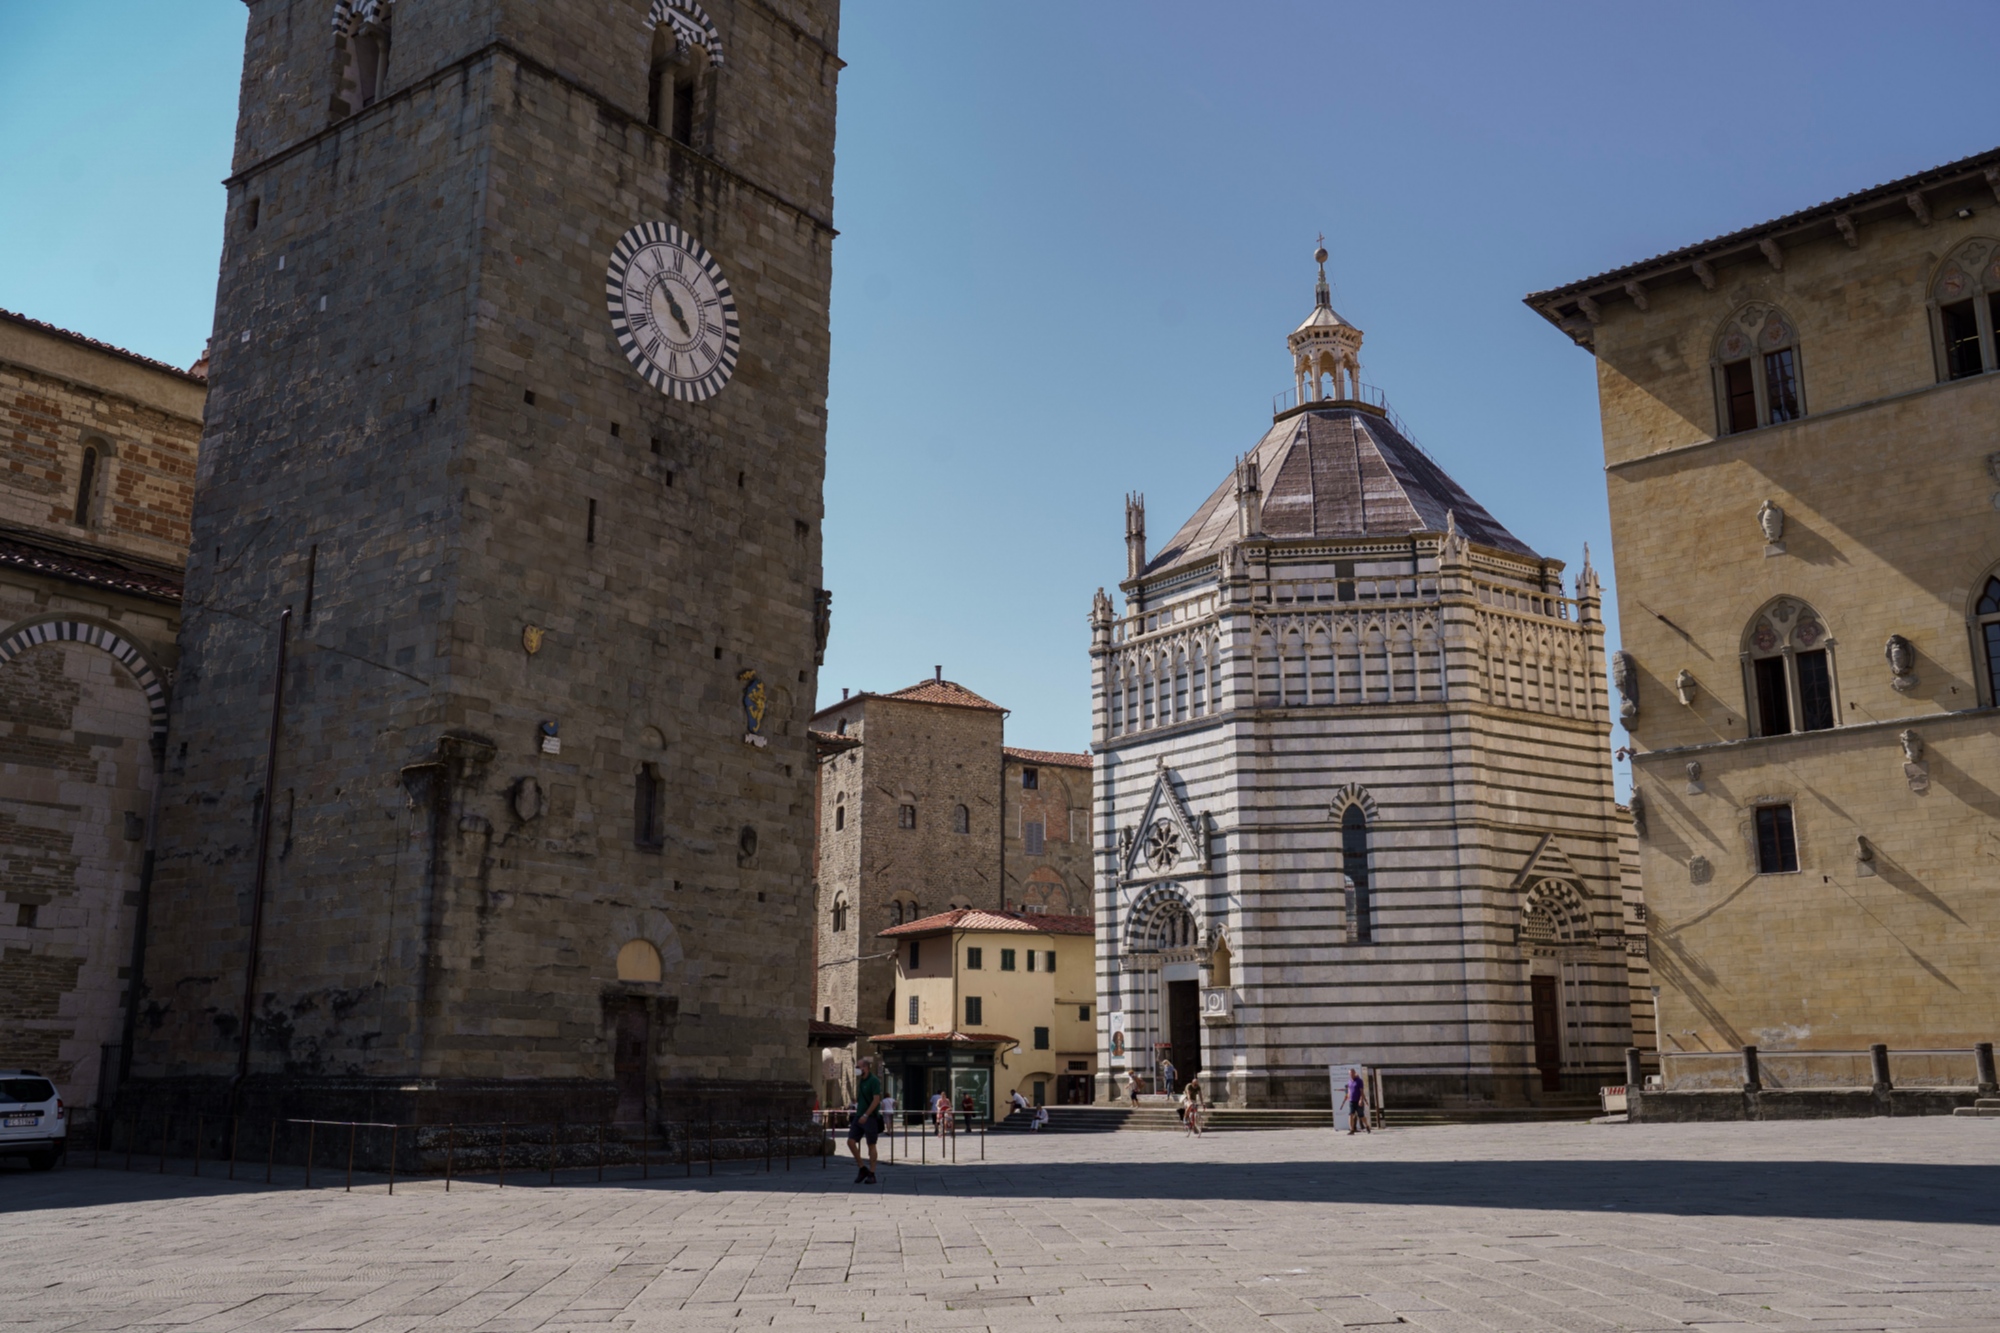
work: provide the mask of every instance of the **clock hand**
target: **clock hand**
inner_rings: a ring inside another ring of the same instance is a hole
[[[685,336],[692,336],[692,332],[687,323],[682,309],[679,305],[670,289],[663,285],[660,289],[668,304],[673,318]]]

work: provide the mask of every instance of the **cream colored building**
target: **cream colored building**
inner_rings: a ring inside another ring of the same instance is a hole
[[[957,909],[879,932],[895,951],[895,1032],[872,1038],[891,1077],[893,1092],[912,1110],[949,1086],[957,1103],[970,1094],[979,1114],[1004,1113],[1011,1094],[1017,1090],[1031,1105],[1091,1100],[1096,1063],[1093,923],[1089,917]]]
[[[1635,806],[1667,1091],[1741,1090],[1744,1046],[1757,1046],[1765,1091],[1877,1085],[1867,1048],[1886,1044],[1896,1087],[1972,1084],[1973,1046],[2000,1031],[2000,796],[2000,374],[2000,150],[1879,186],[1526,299],[1596,358],[1624,649],[1612,665],[1634,754]]]

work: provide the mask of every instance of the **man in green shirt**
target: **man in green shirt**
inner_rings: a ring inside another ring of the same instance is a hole
[[[858,1078],[854,1113],[850,1121],[848,1143],[857,1165],[856,1183],[876,1183],[877,1139],[883,1128],[882,1104],[883,1090],[881,1079],[876,1075],[874,1057],[862,1057],[857,1066]],[[868,1161],[864,1166],[861,1156],[861,1139],[865,1135],[868,1146]]]

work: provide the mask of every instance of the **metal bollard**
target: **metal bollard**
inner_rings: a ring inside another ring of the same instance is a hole
[[[602,1183],[603,1177],[605,1160],[604,1155],[604,1125],[600,1123],[597,1133],[597,1180]]]
[[[1627,1047],[1625,1053],[1625,1062],[1627,1093],[1628,1097],[1641,1089],[1644,1081],[1641,1066],[1641,1050],[1636,1047]]]
[[[1744,1067],[1744,1092],[1761,1092],[1757,1046],[1747,1045],[1742,1048]]]
[[[445,1184],[446,1192],[450,1192],[452,1179],[453,1161],[455,1154],[455,1122],[450,1122],[448,1126],[448,1136],[447,1159],[445,1178]]]
[[[168,1133],[171,1121],[170,1116],[163,1111],[161,1122],[159,1153],[159,1160],[157,1173],[163,1174],[166,1160]]]
[[[1878,1092],[1889,1092],[1892,1088],[1889,1065],[1887,1044],[1877,1043],[1870,1046],[1871,1067],[1874,1089]]]
[[[1974,1046],[1977,1090],[1981,1096],[1990,1096],[2000,1091],[2000,1079],[1996,1079],[1994,1044],[1990,1042],[1981,1042]]]
[[[707,1174],[712,1177],[714,1173],[714,1123],[713,1106],[709,1105],[707,1119]]]
[[[201,1168],[202,1139],[204,1128],[204,1115],[197,1113],[197,1128],[194,1143],[194,1175],[200,1178]]]
[[[351,1192],[357,1126],[356,1122],[350,1122],[350,1137],[349,1150],[347,1155],[346,1192]]]
[[[274,1117],[269,1123],[269,1141],[267,1149],[267,1163],[266,1184],[272,1183],[275,1154],[275,1138],[277,1121]]]
[[[392,1131],[391,1151],[389,1161],[388,1193],[392,1196],[394,1192],[396,1160],[399,1126],[391,1125]]]
[[[548,1154],[548,1183],[554,1186],[556,1175],[556,1148],[557,1126],[552,1123],[550,1131]]]
[[[498,1162],[498,1188],[504,1188],[504,1175],[506,1162],[508,1122],[503,1121],[502,1132]]]
[[[311,1173],[312,1169],[316,1134],[316,1122],[308,1121],[309,1128],[308,1147],[305,1164],[304,1188],[311,1188]]]
[[[691,1114],[685,1117],[683,1144],[683,1154],[686,1177],[691,1178],[692,1174],[691,1148],[692,1144],[692,1119]]]
[[[238,1149],[238,1141],[240,1125],[240,1117],[232,1113],[230,1132],[230,1158],[227,1178],[233,1181]]]
[[[766,1130],[766,1166],[767,1174],[772,1170],[772,1121],[767,1115]]]

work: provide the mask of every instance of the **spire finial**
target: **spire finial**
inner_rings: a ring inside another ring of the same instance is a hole
[[[1315,292],[1317,307],[1331,309],[1330,291],[1325,272],[1325,265],[1328,255],[1324,242],[1324,235],[1322,232],[1318,237],[1314,258],[1318,268],[1318,274]]]

